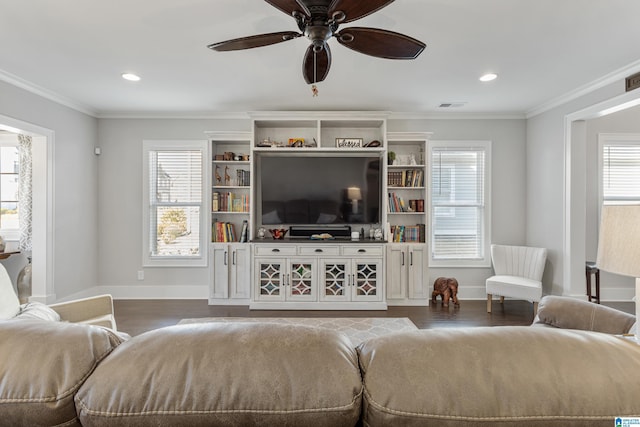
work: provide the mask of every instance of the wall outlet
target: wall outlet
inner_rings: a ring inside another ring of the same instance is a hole
[[[137,272],[137,277],[139,281],[140,279],[140,281],[144,280],[144,272],[145,271],[141,270]]]

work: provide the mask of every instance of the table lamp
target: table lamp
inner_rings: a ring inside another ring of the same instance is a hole
[[[597,267],[602,270],[617,274],[635,277],[636,313],[636,319],[640,319],[640,205],[602,205],[597,260]],[[636,324],[636,340],[640,339],[640,325]]]
[[[358,187],[349,187],[347,190],[347,199],[351,200],[352,204],[352,213],[354,214],[358,214],[358,201],[363,199],[362,198],[362,193],[360,188]]]

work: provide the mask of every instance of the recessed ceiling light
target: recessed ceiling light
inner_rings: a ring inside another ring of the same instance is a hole
[[[130,81],[140,81],[141,79],[138,75],[131,73],[123,73],[122,76],[123,79]]]
[[[493,73],[487,73],[480,77],[479,80],[483,82],[489,82],[495,80],[498,76],[497,74]]]

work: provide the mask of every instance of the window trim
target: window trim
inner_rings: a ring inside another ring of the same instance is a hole
[[[206,140],[143,140],[143,171],[142,176],[143,182],[142,189],[143,193],[142,202],[142,222],[143,228],[142,237],[143,241],[142,248],[142,267],[206,267],[208,263],[208,240],[209,232],[208,222],[209,214],[208,209],[209,203],[209,186],[207,162],[208,156],[208,145]],[[202,197],[200,207],[200,254],[196,256],[185,256],[155,257],[151,255],[150,238],[150,223],[151,219],[150,204],[150,177],[149,154],[153,151],[173,151],[184,151],[197,150],[202,152]]]
[[[627,145],[640,146],[640,133],[598,133],[598,150],[597,154],[598,168],[598,218],[600,218],[600,214],[601,208],[604,203],[604,192],[603,183],[604,163],[603,148],[607,145]],[[619,203],[636,203],[638,202],[630,201],[624,202],[620,199]]]
[[[0,234],[5,241],[20,242],[20,226],[17,228],[0,228]],[[10,134],[9,138],[0,138],[0,146],[7,146],[16,147],[16,149],[20,149],[19,148],[18,134]],[[20,174],[18,171],[18,187],[19,185]],[[19,200],[15,201],[19,204]]]
[[[466,140],[438,141],[434,140],[428,142],[428,151],[429,167],[427,197],[428,195],[429,229],[428,249],[429,253],[429,266],[436,268],[486,268],[491,267],[491,260],[490,249],[492,238],[491,228],[492,184],[491,180],[492,174],[492,141],[488,140]],[[484,250],[484,257],[479,259],[433,259],[433,252],[432,230],[434,217],[432,215],[433,210],[431,181],[432,169],[431,161],[434,148],[442,148],[440,147],[457,149],[472,148],[479,148],[483,149],[485,153],[484,176],[484,216],[483,220],[484,236],[483,248]]]

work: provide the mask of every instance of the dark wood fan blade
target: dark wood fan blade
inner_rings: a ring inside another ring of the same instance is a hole
[[[361,18],[379,10],[393,2],[395,0],[334,0],[329,9],[329,17],[333,16],[334,12],[343,12],[345,15],[345,19],[340,23],[347,23]]]
[[[303,73],[305,80],[309,85],[323,81],[327,77],[331,63],[331,54],[329,46],[325,43],[324,48],[318,51],[319,52],[314,51],[314,45],[310,45],[305,54],[303,65]]]
[[[265,46],[287,41],[302,36],[298,32],[287,31],[285,32],[281,32],[264,34],[234,39],[216,43],[206,46],[209,48],[218,51],[229,51],[247,49]]]
[[[309,16],[310,14],[308,10],[302,5],[295,0],[265,0],[265,1],[288,15],[292,16],[294,11],[298,11]]]
[[[420,41],[405,35],[391,31],[373,28],[353,27],[340,31],[336,36],[340,44],[358,52],[372,56],[390,59],[414,59],[425,49],[426,45]]]

